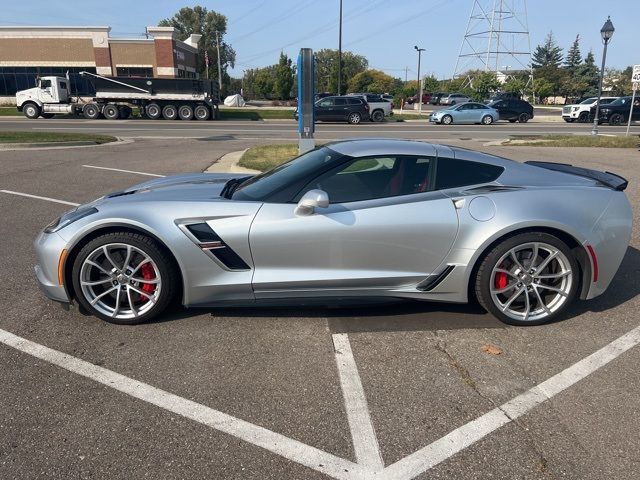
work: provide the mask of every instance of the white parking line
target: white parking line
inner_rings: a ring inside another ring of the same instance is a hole
[[[77,206],[81,204],[57,199],[25,193],[7,190],[0,190],[0,193],[4,193],[14,195],[26,197],[41,200],[57,203],[73,206]]]
[[[449,458],[505,425],[525,414],[537,406],[552,398],[599,369],[640,343],[640,327],[637,327],[594,353],[520,395],[457,429],[436,441],[386,468],[381,478],[386,480],[411,479]]]
[[[333,334],[332,337],[343,396],[354,448],[358,464],[376,471],[382,470],[384,465],[373,425],[370,416],[364,391],[347,334]]]
[[[250,423],[144,383],[28,340],[4,330],[0,329],[0,343],[119,391],[125,394],[233,436],[315,470],[339,479],[351,480],[356,479],[366,480],[371,478],[370,473],[358,465],[259,426]]]
[[[82,165],[82,167],[97,169],[112,171],[127,173],[135,174],[154,177],[160,177],[164,179],[165,175],[156,174],[137,171],[133,171],[129,170],[98,166],[88,165]]]

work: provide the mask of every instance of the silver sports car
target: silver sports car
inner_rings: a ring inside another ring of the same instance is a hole
[[[268,172],[253,177],[203,173],[185,174],[154,180],[103,197],[68,212],[47,226],[35,241],[38,263],[34,270],[46,296],[64,303],[78,302],[80,309],[113,323],[135,324],[159,315],[178,297],[184,306],[245,305],[266,301],[296,304],[312,299],[397,297],[431,301],[466,302],[475,297],[485,309],[504,322],[519,325],[540,324],[560,315],[575,298],[590,299],[604,293],[619,267],[631,237],[632,210],[624,192],[628,181],[614,174],[553,163],[515,161],[458,148],[405,140],[351,140],[328,144],[300,156]]]

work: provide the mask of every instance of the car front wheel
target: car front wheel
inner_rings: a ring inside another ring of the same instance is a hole
[[[450,115],[444,115],[441,120],[441,123],[447,125],[448,125],[452,124],[453,120],[452,116]]]
[[[475,293],[481,305],[502,322],[513,325],[537,325],[549,322],[559,316],[571,303],[576,296],[579,280],[579,270],[577,262],[569,247],[555,236],[540,231],[516,235],[503,241],[493,248],[482,260],[475,281]]]
[[[609,124],[613,126],[617,126],[622,124],[624,122],[624,118],[623,115],[619,114],[614,114],[610,117],[609,122]]]
[[[76,256],[72,270],[72,278],[75,295],[80,305],[90,313],[108,322],[118,324],[136,324],[144,322],[160,314],[173,300],[177,292],[180,280],[178,270],[172,258],[152,239],[141,234],[126,232],[114,232],[97,237],[86,244]]]

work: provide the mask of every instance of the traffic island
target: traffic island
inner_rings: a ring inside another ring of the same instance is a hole
[[[527,146],[550,147],[589,147],[612,148],[638,148],[640,145],[640,137],[636,135],[627,136],[615,135],[565,135],[549,134],[551,135],[512,135],[509,139],[501,141],[499,144],[503,146]]]
[[[117,137],[106,135],[75,133],[37,132],[6,131],[0,133],[0,150],[9,150],[27,148],[38,148],[88,146],[95,146],[118,141]]]

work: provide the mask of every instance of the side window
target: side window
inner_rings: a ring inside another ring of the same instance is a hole
[[[324,99],[326,100],[321,100],[318,104],[319,107],[324,108],[328,108],[333,106],[333,99]]]
[[[303,194],[312,189],[320,189],[328,193],[330,203],[344,203],[413,194],[432,190],[434,186],[433,169],[434,159],[427,157],[422,157],[400,156],[402,157],[370,157],[354,159],[318,177],[305,186],[298,194],[294,200],[298,201]]]
[[[51,80],[41,80],[41,88],[50,88],[51,86]]]
[[[62,81],[61,81],[59,85],[60,85],[60,89],[62,90],[66,90],[67,89],[67,85],[66,82]]]
[[[346,99],[342,98],[335,98],[334,101],[336,106],[345,106],[347,103]]]
[[[348,104],[351,105],[359,105],[363,102],[357,98],[348,98],[347,101]]]
[[[449,158],[439,157],[435,182],[435,188],[439,190],[458,187],[469,186],[491,182],[497,179],[504,170],[502,167],[469,161]]]

